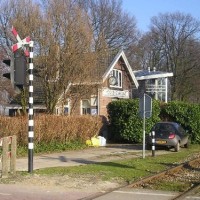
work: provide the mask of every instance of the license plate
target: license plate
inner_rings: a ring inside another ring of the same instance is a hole
[[[166,144],[167,142],[168,141],[158,140],[160,141],[156,141],[156,144]]]

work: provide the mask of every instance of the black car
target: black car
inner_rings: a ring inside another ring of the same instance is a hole
[[[178,152],[180,148],[180,146],[186,147],[186,149],[189,145],[189,134],[182,128],[180,124],[173,122],[159,122],[154,125],[150,133],[147,137],[146,143],[147,145],[147,149],[151,149],[152,143],[152,131],[156,132],[155,133],[155,146],[161,146],[170,148],[172,147],[174,148],[176,152]]]

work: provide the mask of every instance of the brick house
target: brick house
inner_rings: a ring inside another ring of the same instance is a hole
[[[92,90],[78,99],[76,95],[72,95],[73,97],[65,101],[62,95],[56,107],[56,114],[63,114],[70,113],[73,108],[73,114],[83,114],[100,115],[107,116],[107,106],[109,102],[119,99],[127,99],[132,98],[132,93],[133,89],[137,89],[139,85],[132,70],[131,66],[130,66],[123,50],[121,50],[116,54],[107,56],[107,58],[104,58],[104,62],[101,62],[101,65],[106,65],[102,67],[105,70],[101,70],[100,77],[97,83],[96,81],[88,83],[83,83],[83,85],[88,87],[92,87]],[[69,92],[73,93],[77,85],[76,84],[72,84],[68,86],[66,93]],[[76,101],[76,106],[72,106],[73,102]]]

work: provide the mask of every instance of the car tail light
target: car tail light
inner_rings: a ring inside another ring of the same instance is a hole
[[[169,138],[170,139],[174,139],[175,138],[175,134],[174,133],[170,133]]]

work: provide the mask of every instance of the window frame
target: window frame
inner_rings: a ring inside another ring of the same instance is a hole
[[[87,115],[87,114],[91,115],[91,103],[90,99],[82,99],[81,102],[81,115]],[[83,101],[88,101],[89,105],[89,107],[83,107]]]
[[[109,83],[109,86],[112,88],[122,88],[122,84],[123,78],[122,79],[123,75],[122,77],[122,71],[117,69],[113,69],[111,73],[110,74],[109,78],[113,76],[117,79],[117,84],[113,85]]]
[[[68,98],[65,103],[63,107],[63,114],[66,115],[70,115],[70,99]],[[66,112],[66,109],[68,109],[68,112]]]

